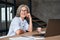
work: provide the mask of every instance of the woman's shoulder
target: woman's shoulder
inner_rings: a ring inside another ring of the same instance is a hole
[[[15,17],[11,20],[14,21],[19,21],[19,17]]]
[[[13,19],[18,19],[20,18],[15,16]]]

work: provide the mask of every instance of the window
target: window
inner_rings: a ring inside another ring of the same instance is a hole
[[[12,19],[12,15],[11,10],[12,12],[12,7],[7,7],[7,21],[11,21]],[[1,22],[4,22],[5,20],[5,7],[1,8]]]

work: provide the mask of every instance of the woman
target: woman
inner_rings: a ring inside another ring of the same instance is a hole
[[[16,16],[14,17],[10,25],[9,32],[8,31],[8,36],[19,35],[26,32],[26,31],[31,32],[32,32],[32,18],[30,14],[30,11],[27,5],[20,5],[17,10]],[[26,16],[29,20],[29,25],[25,19]]]

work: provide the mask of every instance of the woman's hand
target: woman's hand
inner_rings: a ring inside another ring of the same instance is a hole
[[[29,13],[28,12],[26,17],[30,19],[31,18],[31,14]]]
[[[19,35],[24,33],[24,31],[20,29],[16,31],[16,35]]]

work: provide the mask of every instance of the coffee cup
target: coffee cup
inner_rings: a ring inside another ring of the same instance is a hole
[[[40,35],[41,31],[41,27],[38,27],[37,30],[37,31]]]

